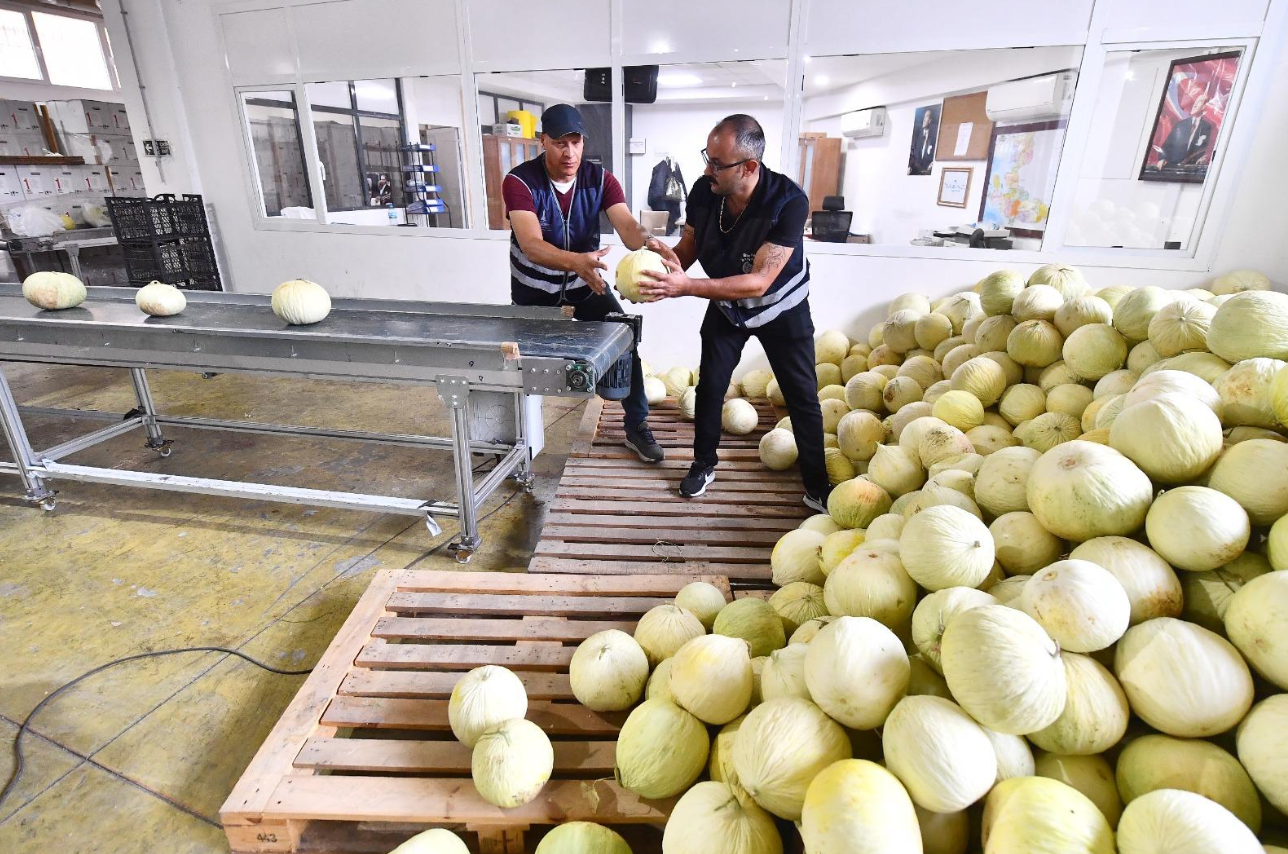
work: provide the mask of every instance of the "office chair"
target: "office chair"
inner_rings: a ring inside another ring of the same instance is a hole
[[[844,197],[839,195],[824,196],[823,210],[813,212],[811,216],[812,236],[815,241],[843,243],[847,241],[853,215],[851,211],[844,210]]]

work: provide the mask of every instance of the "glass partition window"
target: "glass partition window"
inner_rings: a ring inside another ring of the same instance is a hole
[[[1191,48],[1108,52],[1093,109],[1093,127],[1080,172],[1064,244],[1072,246],[1191,250],[1198,235],[1199,206],[1219,164],[1221,147],[1237,107],[1236,85],[1243,56],[1240,50]]]
[[[408,203],[403,176],[403,119],[397,83],[392,80],[365,80],[314,83],[306,84],[305,92],[308,97],[323,175],[323,186],[328,212],[328,221],[339,224],[397,225],[405,223],[405,210]]]
[[[1082,49],[1075,47],[1028,48],[806,58],[801,123],[792,173],[811,197],[811,238],[833,242],[942,246],[968,243],[975,230],[983,229],[987,245],[1039,250],[1045,231]]]
[[[476,81],[480,104],[480,130],[483,155],[484,189],[487,203],[488,229],[509,230],[502,192],[503,177],[515,166],[541,155],[539,118],[544,108],[557,103],[569,103],[579,108],[587,128],[582,160],[600,164],[625,185],[625,179],[613,162],[612,106],[608,100],[590,102],[586,96],[586,69],[477,74]],[[601,216],[601,233],[612,232],[606,217]],[[483,109],[486,100],[491,103],[490,111]]]
[[[624,189],[635,217],[654,233],[676,235],[684,223],[684,199],[693,182],[703,174],[705,168],[701,155],[710,131],[725,116],[740,113],[752,115],[760,122],[766,134],[765,165],[774,170],[795,174],[780,163],[784,113],[785,60],[771,60],[661,66],[658,73],[656,102],[626,104],[629,144]]]
[[[316,216],[312,204],[298,113],[292,91],[257,91],[241,93],[242,110],[250,141],[261,208],[264,216],[314,220]]]

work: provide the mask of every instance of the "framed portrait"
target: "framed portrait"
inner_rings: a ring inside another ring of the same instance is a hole
[[[1241,50],[1175,60],[1170,65],[1139,174],[1139,180],[1187,183],[1202,183],[1211,164],[1215,145],[1229,105],[1241,55]]]
[[[937,205],[961,208],[967,208],[967,204],[973,169],[964,167],[943,167],[941,171],[941,179],[938,192]]]
[[[908,167],[908,175],[930,175],[936,152],[938,140],[941,104],[936,104],[916,108],[915,112]]]
[[[1046,228],[1063,139],[1065,125],[1064,121],[1050,121],[994,128],[987,164],[979,220],[985,223],[994,223],[1021,237],[1041,237]]]

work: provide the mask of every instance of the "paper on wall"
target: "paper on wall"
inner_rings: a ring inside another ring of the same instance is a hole
[[[958,125],[958,132],[954,148],[954,156],[960,157],[966,155],[968,151],[974,124],[970,122],[965,122]]]

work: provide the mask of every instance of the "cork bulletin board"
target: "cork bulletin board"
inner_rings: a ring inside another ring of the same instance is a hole
[[[994,124],[987,119],[986,108],[987,91],[965,95],[944,98],[941,116],[935,159],[939,161],[981,161],[987,159]]]

